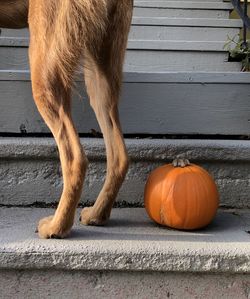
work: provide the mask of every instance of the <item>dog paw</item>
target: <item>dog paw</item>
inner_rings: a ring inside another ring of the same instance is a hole
[[[68,229],[67,230],[62,228],[64,226],[56,225],[53,221],[53,216],[48,216],[50,217],[46,217],[40,220],[38,224],[37,231],[39,235],[40,238],[45,239],[60,239],[64,238],[69,234],[70,230],[70,228]]]
[[[80,222],[84,225],[88,225],[99,226],[105,225],[108,220],[109,217],[107,216],[103,213],[103,215],[99,214],[99,216],[95,211],[93,207],[87,207],[82,210],[80,218]]]

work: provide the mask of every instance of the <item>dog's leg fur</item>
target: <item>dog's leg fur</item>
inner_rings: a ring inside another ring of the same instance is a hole
[[[65,237],[72,227],[76,208],[80,198],[87,165],[87,161],[71,118],[70,105],[71,90],[74,74],[80,59],[84,57],[85,73],[85,81],[91,104],[95,112],[104,136],[107,153],[107,177],[102,190],[94,206],[83,210],[81,215],[83,224],[103,224],[109,217],[115,198],[124,179],[128,165],[128,159],[120,127],[117,107],[121,84],[123,63],[128,33],[132,15],[132,6],[133,0],[53,0],[47,1],[39,0],[0,0],[0,27],[18,28],[27,27],[28,3],[29,10],[30,46],[29,50],[33,96],[38,109],[54,136],[58,146],[64,183],[63,190],[59,204],[54,216],[47,217],[40,221],[38,227],[39,236],[43,238]]]
[[[75,213],[80,197],[87,164],[87,160],[82,150],[78,136],[73,124],[70,111],[70,96],[73,73],[79,61],[81,50],[77,41],[74,40],[70,27],[63,22],[67,21],[63,15],[63,20],[59,20],[54,16],[63,14],[61,1],[55,0],[52,11],[47,12],[41,0],[31,2],[29,20],[31,38],[30,49],[30,58],[33,96],[40,113],[51,130],[58,146],[64,182],[63,190],[59,204],[54,216],[50,216],[39,221],[38,231],[40,238],[63,238],[68,234],[73,224]],[[61,33],[66,42],[59,40]],[[34,17],[38,14],[39,18]]]
[[[119,1],[114,6],[109,15],[109,26],[107,29],[107,33],[95,61],[91,53],[86,56],[87,60],[87,68],[85,68],[85,82],[91,105],[94,110],[103,134],[106,147],[107,157],[107,171],[105,183],[93,207],[88,208],[84,208],[81,214],[81,220],[83,224],[96,225],[103,225],[108,219],[115,199],[126,174],[128,166],[128,159],[119,122],[118,109],[118,102],[122,79],[122,70],[127,40],[132,14],[132,0]]]
[[[80,144],[70,116],[70,91],[74,73],[80,58],[84,57],[86,85],[90,100],[104,135],[107,152],[107,177],[103,188],[94,206],[82,211],[82,223],[87,224],[102,224],[108,219],[115,198],[125,176],[128,164],[127,156],[119,123],[117,106],[121,83],[122,69],[128,33],[132,15],[132,0],[66,0],[62,1],[51,0],[49,11],[40,0],[33,0],[30,4],[30,31],[31,35],[30,56],[32,75],[33,94],[39,110],[55,137],[59,150],[64,180],[64,188],[59,205],[54,216],[40,221],[38,229],[40,236],[44,238],[53,237],[65,237],[72,226],[76,207],[80,197],[86,166],[86,159],[82,153]],[[39,14],[39,18],[35,18],[35,14]]]

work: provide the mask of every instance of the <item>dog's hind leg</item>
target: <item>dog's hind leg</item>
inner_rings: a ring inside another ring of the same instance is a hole
[[[122,134],[118,113],[118,101],[121,87],[123,63],[132,13],[132,0],[116,2],[109,15],[109,25],[106,36],[99,51],[94,53],[89,52],[86,56],[85,79],[86,88],[90,99],[90,104],[94,110],[103,134],[106,147],[107,159],[107,170],[105,183],[93,207],[87,207],[82,210],[81,217],[81,222],[86,225],[102,225],[108,220],[113,204],[127,172],[128,164],[128,158]]]
[[[59,36],[54,34],[54,29],[53,24],[43,24],[44,16],[40,14],[39,19],[31,16],[30,25],[31,40],[30,51],[31,74],[33,95],[35,102],[40,113],[48,126],[52,132],[58,146],[64,183],[63,190],[59,204],[54,215],[40,220],[38,227],[38,233],[41,238],[63,238],[69,233],[74,221],[75,211],[79,201],[82,189],[84,177],[87,165],[87,160],[81,146],[78,135],[72,121],[70,109],[70,99],[72,80],[72,72],[76,68],[78,61],[77,54],[68,56],[68,53],[72,52],[70,48],[64,49],[62,42],[58,40]],[[63,73],[66,60],[70,66],[67,70],[67,74]],[[38,6],[41,4],[38,0],[36,10],[36,14],[42,13]],[[74,44],[67,44],[64,47],[74,47]],[[59,43],[60,51],[56,51],[55,48]],[[66,40],[68,36],[63,36]],[[66,35],[67,31],[62,33]],[[77,49],[73,53],[77,53]]]

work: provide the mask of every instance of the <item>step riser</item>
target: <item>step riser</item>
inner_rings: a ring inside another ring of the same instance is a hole
[[[225,19],[229,18],[229,11],[217,10],[205,10],[197,9],[193,10],[189,9],[168,9],[150,8],[152,9],[140,7],[135,7],[134,10],[134,16],[141,17],[166,17],[175,18],[173,17],[180,18],[210,18],[221,19]]]
[[[132,26],[130,32],[129,39],[134,40],[173,40],[196,41],[221,41],[219,42],[227,41],[227,36],[233,37],[239,33],[239,29],[231,28],[210,28],[206,27],[202,28],[182,27],[175,27],[153,26]]]
[[[130,72],[175,72],[184,70],[188,72],[222,72],[226,72],[241,71],[241,63],[232,63],[228,62],[228,54],[221,52],[176,51],[150,51],[131,50],[126,52],[126,58],[124,68],[125,71]]]
[[[229,72],[234,71],[239,71],[241,68],[241,63],[227,63],[228,55],[226,52],[186,51],[169,51],[147,50],[127,50],[124,67],[124,71],[129,72],[152,72],[185,71],[212,71],[216,72],[223,71]],[[29,70],[28,56],[28,52],[26,48],[8,47],[0,47],[0,70]]]
[[[172,40],[195,41],[218,41],[220,42],[227,41],[227,36],[233,37],[239,33],[239,29],[235,28],[222,28],[200,27],[178,27],[170,26],[172,27],[160,26],[132,26],[130,32],[129,39],[134,40]],[[4,37],[28,37],[28,30],[10,30],[6,29],[8,30],[3,30],[1,36]]]
[[[198,51],[205,52],[203,51],[210,52],[208,51],[214,52],[218,51],[219,52],[226,52],[224,48],[225,43],[217,41],[176,41],[170,40],[172,41],[164,40],[128,40],[127,50],[144,50],[142,51],[151,50],[156,50],[160,51],[164,50],[169,51],[169,50],[180,51]],[[29,44],[29,38],[12,38],[0,37],[0,47],[11,47],[21,48],[25,47],[28,48]],[[231,43],[232,48],[236,44]]]
[[[41,271],[37,270],[15,271],[2,270],[0,273],[0,285],[2,298],[46,298],[63,299],[69,298],[74,299],[83,298],[87,299],[100,298],[136,298],[140,299],[151,298],[199,298],[244,299],[250,297],[249,286],[249,275],[235,274],[236,275],[210,274],[191,274],[157,273],[108,271],[75,271],[45,270]]]
[[[7,29],[3,28],[2,30],[1,28],[1,34],[0,36],[3,37],[29,37],[29,33],[28,29],[19,29],[15,30],[11,29]]]
[[[134,3],[134,7],[146,7],[149,9],[156,8],[168,8],[177,9],[175,8],[184,9],[182,8],[189,9],[215,9],[230,10],[234,9],[231,3],[223,3],[223,1],[204,1],[200,0],[190,1],[166,1],[162,0],[164,1],[135,1]]]
[[[250,131],[249,113],[250,115],[249,92],[250,73],[244,73],[209,73],[169,73],[165,74],[125,74],[122,97],[120,103],[120,112],[122,125],[124,133],[131,134],[145,133],[150,134],[212,134],[235,135],[248,135]],[[3,72],[0,76],[0,132],[16,132],[25,131],[29,133],[41,133],[48,132],[48,129],[37,112],[31,93],[31,87],[28,74],[8,73]],[[90,133],[91,129],[99,130],[98,126],[81,81],[77,83],[77,93],[74,93],[73,104],[73,116],[79,133]],[[81,76],[76,79],[81,80]]]
[[[213,19],[207,18],[201,19],[179,18],[181,19],[175,18],[160,18],[138,17],[134,17],[132,20],[132,26],[138,25],[143,26],[150,26],[148,25],[155,26],[161,26],[182,27],[201,27],[222,28],[242,28],[242,22],[241,20],[231,19],[230,20],[226,19]]]
[[[220,192],[220,204],[225,207],[249,208],[250,180],[249,170],[250,166],[249,154],[250,150],[250,141],[237,142],[229,141],[183,141],[179,140],[167,141],[127,140],[126,143],[131,161],[128,173],[117,200],[117,206],[143,206],[143,195],[145,183],[149,173],[154,169],[177,156],[186,157],[204,167],[212,174],[216,181]],[[20,139],[2,139],[0,143],[0,188],[1,192],[0,205],[25,206],[39,203],[48,205],[54,204],[58,201],[62,188],[62,182],[57,152],[53,139]],[[90,162],[81,201],[82,205],[91,204],[95,201],[104,181],[106,165],[105,160],[105,150],[102,140],[88,139],[82,139],[82,143],[85,149]]]

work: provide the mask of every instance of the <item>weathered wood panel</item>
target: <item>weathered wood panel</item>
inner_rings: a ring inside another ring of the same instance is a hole
[[[133,50],[129,50],[126,54],[126,58],[124,68],[125,71],[146,72],[157,72],[180,71],[194,71],[221,72],[240,71],[241,67],[241,64],[236,62],[228,62],[228,53],[224,52],[213,52],[183,51],[155,51],[149,50],[145,51]]]
[[[234,36],[235,34],[239,33],[239,30],[242,26],[242,22],[238,20],[218,19],[213,19],[205,18],[201,19],[197,18],[178,18],[134,17],[130,32],[130,39],[148,39],[150,40],[155,39],[178,40],[203,41],[207,40],[214,41],[222,41],[227,39],[227,34]],[[28,30],[16,30],[2,29],[1,36],[16,37],[28,37]]]
[[[192,27],[188,28],[184,27],[177,27],[173,26],[169,27],[163,26],[144,26],[132,26],[130,31],[129,40],[158,40],[197,41],[227,41],[227,35],[232,37],[239,33],[239,28],[225,28],[221,27],[217,28],[205,27]],[[2,29],[1,37],[8,37],[21,38],[25,37],[28,38],[29,36],[28,30],[25,29],[19,30]]]
[[[28,52],[27,48],[23,47],[0,47],[0,70],[25,70],[29,69],[28,56]]]
[[[146,17],[134,17],[132,20],[132,26],[139,25],[163,26],[188,27],[197,27],[228,28],[242,28],[243,23],[242,20],[230,19],[213,19],[207,18],[203,19],[183,18],[168,18]]]
[[[202,41],[168,40],[128,40],[127,49],[130,50],[156,50],[160,51],[164,50],[185,51],[218,52],[227,52],[224,49],[225,42],[219,41]],[[20,38],[0,37],[0,47],[29,47],[29,38]],[[234,46],[233,42],[231,46]]]
[[[232,37],[239,33],[239,29],[233,28],[215,28],[203,27],[191,28],[181,27],[147,26],[133,26],[131,28],[129,38],[133,40],[174,40],[207,41],[227,41],[227,35]]]
[[[127,49],[124,67],[124,71],[129,72],[133,71],[138,72],[149,72],[186,71],[224,71],[228,72],[233,71],[239,71],[241,68],[241,64],[236,62],[228,62],[228,52],[218,52],[203,49],[201,52],[201,44],[197,44],[197,50],[185,50],[185,48],[177,51],[171,50],[167,50],[161,51],[157,48],[160,46],[156,42],[155,50],[149,50],[150,47],[153,47],[153,41],[149,48],[146,44],[144,50],[139,48],[143,48],[139,41],[137,46],[131,44],[131,49]],[[0,70],[28,70],[29,68],[27,48],[23,47],[0,47]],[[180,47],[175,43],[166,44],[162,43],[161,47],[170,49]],[[191,44],[186,46],[194,48],[196,46]],[[204,45],[208,48],[211,47],[208,43]]]
[[[189,1],[191,0],[179,1],[175,1],[157,0],[151,1],[145,0],[147,1],[134,1],[134,6],[145,7],[151,8],[154,7],[176,8],[181,8],[194,9],[198,8],[209,9],[231,9],[233,8],[231,3],[222,3],[224,2],[220,0],[210,1],[212,0],[207,1],[201,0],[195,0]]]
[[[183,18],[214,18],[225,19],[229,18],[229,10],[217,10],[213,9],[207,10],[203,9],[185,9],[181,8],[177,9],[165,8],[157,8],[139,7],[135,7],[134,10],[134,16],[147,17],[162,17]]]
[[[1,28],[0,36],[7,37],[28,37],[29,35],[29,33],[28,29],[14,29],[16,30],[11,29]]]
[[[204,73],[169,73],[167,74],[129,74],[125,75],[122,98],[120,105],[121,119],[124,133],[178,134],[250,134],[250,73],[219,74],[215,73],[208,74]],[[49,132],[40,117],[33,102],[27,74],[1,72],[0,77],[0,132],[17,132],[24,131],[36,133]],[[99,130],[98,126],[85,94],[82,83],[78,82],[77,86],[80,96],[75,94],[73,102],[73,113],[77,128],[82,133],[89,133],[92,129]]]

